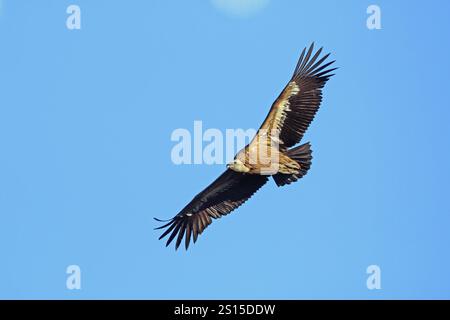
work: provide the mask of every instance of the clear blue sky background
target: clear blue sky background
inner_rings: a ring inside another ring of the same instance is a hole
[[[0,22],[0,298],[392,298],[450,298],[450,209],[449,198],[450,176],[449,33],[449,1],[270,1],[266,7],[247,16],[237,16],[221,10],[209,1],[31,1],[1,0]],[[170,218],[223,170],[223,166],[192,165],[174,166],[170,159],[172,131],[177,128],[192,128],[194,120],[202,120],[205,128],[254,128],[263,120],[271,104],[290,77],[301,49],[312,41],[332,52],[340,68],[325,89],[324,102],[306,138],[312,142],[315,159],[310,173],[298,183],[279,190],[271,182],[235,213],[213,223],[188,252],[166,248],[157,238],[153,217]],[[366,28],[366,8],[373,2],[382,8],[382,30],[371,31]],[[82,269],[82,290],[66,290],[66,266],[77,263]],[[366,287],[366,268],[373,263],[382,269],[382,290],[369,291]],[[71,31],[66,28],[66,7],[73,3],[81,7],[82,30]]]

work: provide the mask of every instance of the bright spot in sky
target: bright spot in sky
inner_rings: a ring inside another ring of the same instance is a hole
[[[266,7],[270,0],[211,0],[214,6],[224,12],[231,15],[235,16],[246,17],[254,14]]]

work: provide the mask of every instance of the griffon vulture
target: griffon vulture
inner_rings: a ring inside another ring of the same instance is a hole
[[[322,89],[331,76],[331,72],[338,68],[328,68],[335,61],[325,62],[330,53],[319,58],[322,48],[313,54],[314,44],[303,50],[292,77],[272,106],[267,116],[256,135],[246,147],[239,151],[232,162],[227,165],[227,169],[215,181],[202,191],[174,217],[165,221],[154,218],[160,222],[168,222],[156,229],[166,229],[159,239],[169,236],[166,247],[176,238],[175,249],[179,247],[184,237],[187,250],[192,237],[194,244],[199,236],[212,221],[230,213],[246,201],[272,177],[279,187],[296,181],[304,176],[311,166],[312,154],[309,142],[295,147],[301,140],[319,108],[322,98]]]

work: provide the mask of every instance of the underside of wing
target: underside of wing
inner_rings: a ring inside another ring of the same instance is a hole
[[[298,144],[308,128],[320,106],[322,99],[322,89],[326,83],[333,74],[330,73],[337,68],[328,68],[334,61],[324,63],[330,54],[319,58],[322,51],[321,47],[313,56],[314,44],[312,44],[306,53],[306,47],[300,57],[294,72],[293,76],[280,95],[273,104],[268,115],[260,128],[272,135],[276,133],[280,141],[280,146],[288,148]]]
[[[169,235],[166,245],[167,246],[176,238],[176,242],[175,247],[178,248],[184,237],[186,250],[188,248],[192,237],[194,244],[198,237],[208,225],[212,223],[212,218],[216,219],[228,214],[246,201],[260,188],[267,182],[268,177],[264,176],[238,173],[228,169],[210,185],[200,193],[177,215],[165,224],[157,229],[166,229],[159,239]]]

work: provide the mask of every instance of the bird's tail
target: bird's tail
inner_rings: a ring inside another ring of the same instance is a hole
[[[303,177],[308,171],[310,169],[312,157],[312,152],[310,142],[304,144],[297,147],[291,149],[287,151],[287,155],[292,159],[298,162],[300,169],[298,173],[292,174],[285,174],[279,173],[273,176],[274,180],[278,187],[288,184],[292,183]]]

